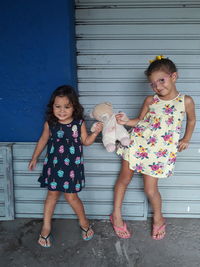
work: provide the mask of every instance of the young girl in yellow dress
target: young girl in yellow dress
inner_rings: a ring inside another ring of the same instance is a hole
[[[116,152],[123,157],[122,161],[121,170],[117,181],[115,185],[114,200],[114,208],[110,219],[116,234],[122,238],[129,238],[130,234],[125,223],[122,219],[121,210],[122,204],[126,189],[132,178],[134,171],[138,172],[143,174],[144,182],[144,190],[151,204],[154,213],[153,218],[152,238],[156,240],[164,239],[166,224],[161,211],[161,205],[162,203],[161,196],[158,190],[158,178],[165,178],[173,174],[174,165],[176,160],[176,155],[177,151],[182,151],[188,147],[195,125],[195,111],[193,99],[190,96],[184,95],[177,91],[176,85],[177,75],[177,69],[174,63],[169,59],[162,56],[158,56],[150,64],[145,73],[155,94],[151,96],[147,96],[144,102],[139,117],[134,119],[130,119],[126,122],[122,120],[122,115],[118,114],[116,116],[118,123],[124,125],[132,126],[131,138],[132,142],[130,146],[126,148],[120,147]],[[184,136],[179,141],[181,126],[185,113],[187,122]]]

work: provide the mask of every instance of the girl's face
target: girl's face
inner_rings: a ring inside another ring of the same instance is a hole
[[[56,96],[55,99],[53,106],[53,111],[54,115],[58,120],[61,123],[66,124],[70,123],[73,119],[73,113],[74,109],[68,98],[69,97],[63,96]]]
[[[175,85],[177,78],[177,73],[175,72],[170,74],[163,71],[154,71],[149,77],[149,79],[150,85],[154,92],[160,96],[165,99],[170,98],[168,99],[175,97],[177,94],[176,86]]]

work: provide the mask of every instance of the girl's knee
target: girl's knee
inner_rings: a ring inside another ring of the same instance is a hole
[[[132,172],[128,170],[129,171],[121,171],[119,177],[118,182],[126,186],[131,182],[133,174],[133,172]]]
[[[146,195],[150,198],[152,198],[158,194],[159,194],[158,185],[158,179],[155,178],[148,175],[144,175],[144,190]]]
[[[159,193],[157,189],[155,188],[144,187],[145,194],[150,198],[152,198],[158,193]]]
[[[78,200],[79,199],[77,194],[75,193],[66,193],[64,194],[66,201],[70,203]]]
[[[128,186],[131,181],[132,177],[123,177],[120,179],[120,183],[124,185],[124,186]]]
[[[47,196],[46,201],[52,201],[57,202],[58,199],[60,195],[60,192],[56,191],[48,191],[48,192]]]

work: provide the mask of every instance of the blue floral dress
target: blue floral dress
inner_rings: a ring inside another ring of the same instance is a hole
[[[38,180],[41,184],[41,187],[46,187],[52,191],[61,191],[67,193],[73,193],[80,192],[85,183],[84,168],[82,151],[81,134],[81,127],[83,120],[74,120],[69,124],[65,124],[57,123],[54,127],[50,126],[50,137],[48,141],[47,152],[44,162],[42,176],[40,176]]]
[[[139,121],[135,127],[131,130],[130,136],[132,143],[129,147],[125,148],[121,146],[117,149],[117,154],[121,155],[125,160],[129,161],[129,168],[138,172],[152,176],[152,177],[163,178],[167,177],[173,174],[174,165],[176,160],[177,147],[180,135],[181,125],[185,114],[184,95],[179,94],[175,99],[166,101],[162,100],[155,94],[153,98],[153,103],[149,107],[149,111],[146,115],[143,120]]]

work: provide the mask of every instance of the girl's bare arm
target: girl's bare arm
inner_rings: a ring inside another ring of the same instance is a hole
[[[37,161],[38,158],[41,153],[45,147],[48,141],[50,132],[49,130],[49,126],[47,122],[45,122],[42,134],[36,146],[33,154],[32,157],[31,161],[30,161],[28,166],[29,170],[33,170],[35,168]]]
[[[138,122],[139,121],[143,119],[148,111],[149,111],[149,106],[152,102],[153,98],[153,96],[147,96],[143,104],[140,112],[138,117],[137,118],[129,119],[128,121],[124,121],[122,120],[123,114],[120,114],[120,113],[116,115],[116,119],[118,124],[130,126],[132,127],[136,125]]]
[[[100,122],[96,124],[96,128],[94,132],[90,134],[88,134],[86,127],[85,121],[84,123],[83,121],[81,128],[81,135],[82,143],[83,145],[88,146],[92,144],[95,140],[99,133],[101,132],[103,128],[103,124]]]
[[[195,105],[193,99],[189,96],[185,96],[185,102],[186,120],[187,120],[186,125],[185,133],[182,139],[179,141],[178,150],[180,152],[185,149],[189,146],[189,142],[192,136],[192,134],[194,130],[196,121],[195,110]]]

